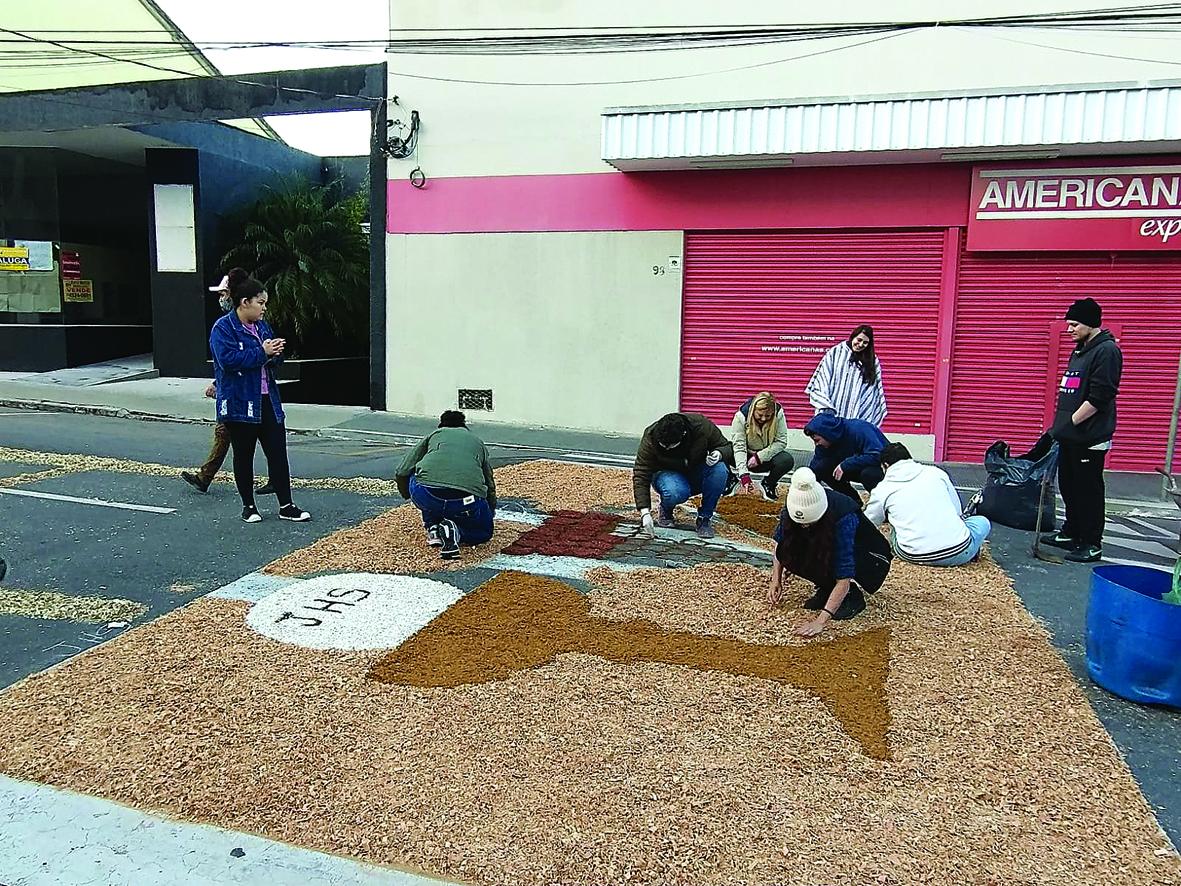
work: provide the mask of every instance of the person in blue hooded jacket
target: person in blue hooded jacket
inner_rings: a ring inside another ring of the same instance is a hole
[[[273,369],[282,358],[286,341],[276,337],[264,318],[268,295],[261,283],[243,273],[238,277],[231,272],[229,283],[232,309],[213,325],[209,342],[215,368],[216,420],[227,425],[232,446],[235,482],[243,504],[242,521],[255,524],[262,520],[255,503],[253,465],[256,446],[260,442],[267,460],[269,476],[279,503],[279,518],[304,523],[311,515],[294,504],[292,499],[283,410]]]
[[[822,413],[812,418],[804,428],[804,432],[815,444],[815,452],[810,467],[818,479],[837,492],[847,495],[860,505],[862,500],[852,484],[858,481],[870,492],[885,478],[881,463],[882,452],[889,442],[877,426],[859,419],[842,418],[834,415]]]

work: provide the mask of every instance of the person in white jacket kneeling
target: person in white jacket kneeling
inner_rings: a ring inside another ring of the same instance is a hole
[[[900,558],[917,564],[935,567],[950,567],[963,565],[975,559],[991,530],[991,522],[983,516],[963,517],[960,499],[947,473],[937,467],[917,463],[902,443],[892,443],[884,448],[881,456],[885,479],[872,490],[865,512],[869,520],[878,525],[888,521],[893,529],[893,547]]]

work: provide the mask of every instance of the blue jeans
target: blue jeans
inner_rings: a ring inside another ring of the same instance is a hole
[[[688,474],[672,471],[657,471],[651,480],[661,499],[661,509],[664,517],[670,517],[674,507],[687,501],[692,495],[701,494],[702,502],[699,512],[699,518],[706,522],[712,518],[718,502],[725,488],[729,469],[723,460],[711,467],[703,465],[697,468],[691,468]]]
[[[977,555],[991,531],[991,524],[988,518],[981,516],[971,516],[964,520],[970,534],[970,544],[963,552],[943,560],[924,564],[933,567],[953,567],[967,564]]]
[[[411,475],[409,485],[411,501],[422,513],[424,527],[429,528],[446,519],[453,519],[459,530],[459,536],[461,544],[474,545],[487,542],[493,535],[493,513],[486,499],[463,493],[461,497],[441,497],[438,493],[443,491],[418,483],[416,476]],[[446,490],[448,494],[454,491]]]

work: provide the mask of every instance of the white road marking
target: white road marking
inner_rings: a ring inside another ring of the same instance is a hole
[[[1168,559],[1177,558],[1177,553],[1159,542],[1145,539],[1120,538],[1109,535],[1104,535],[1103,540],[1104,545],[1108,545],[1127,550],[1131,550],[1146,554]]]
[[[1099,565],[1122,565],[1143,567],[1163,572],[1167,574],[1171,574],[1171,570],[1166,567],[1138,560],[1133,560],[1111,557],[1104,555]]]
[[[19,496],[48,500],[135,511],[159,514],[168,514],[175,513],[177,509],[108,501],[104,500],[46,493],[20,489],[0,489],[0,494]]]
[[[1166,529],[1143,519],[1139,519],[1135,517],[1125,516],[1120,519],[1126,523],[1134,523],[1150,531],[1153,536],[1157,536],[1171,540],[1177,537],[1177,533]],[[1146,535],[1142,531],[1140,535]]]
[[[11,413],[0,413],[0,417],[26,417],[47,416],[53,414],[48,412],[13,412]]]

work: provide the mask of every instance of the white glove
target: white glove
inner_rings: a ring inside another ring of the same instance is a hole
[[[721,459],[721,453],[717,450],[713,450],[706,455],[705,463],[707,467],[712,467],[718,464]]]
[[[646,509],[641,512],[641,527],[643,532],[650,537],[655,537],[655,527],[653,518],[649,510]]]

